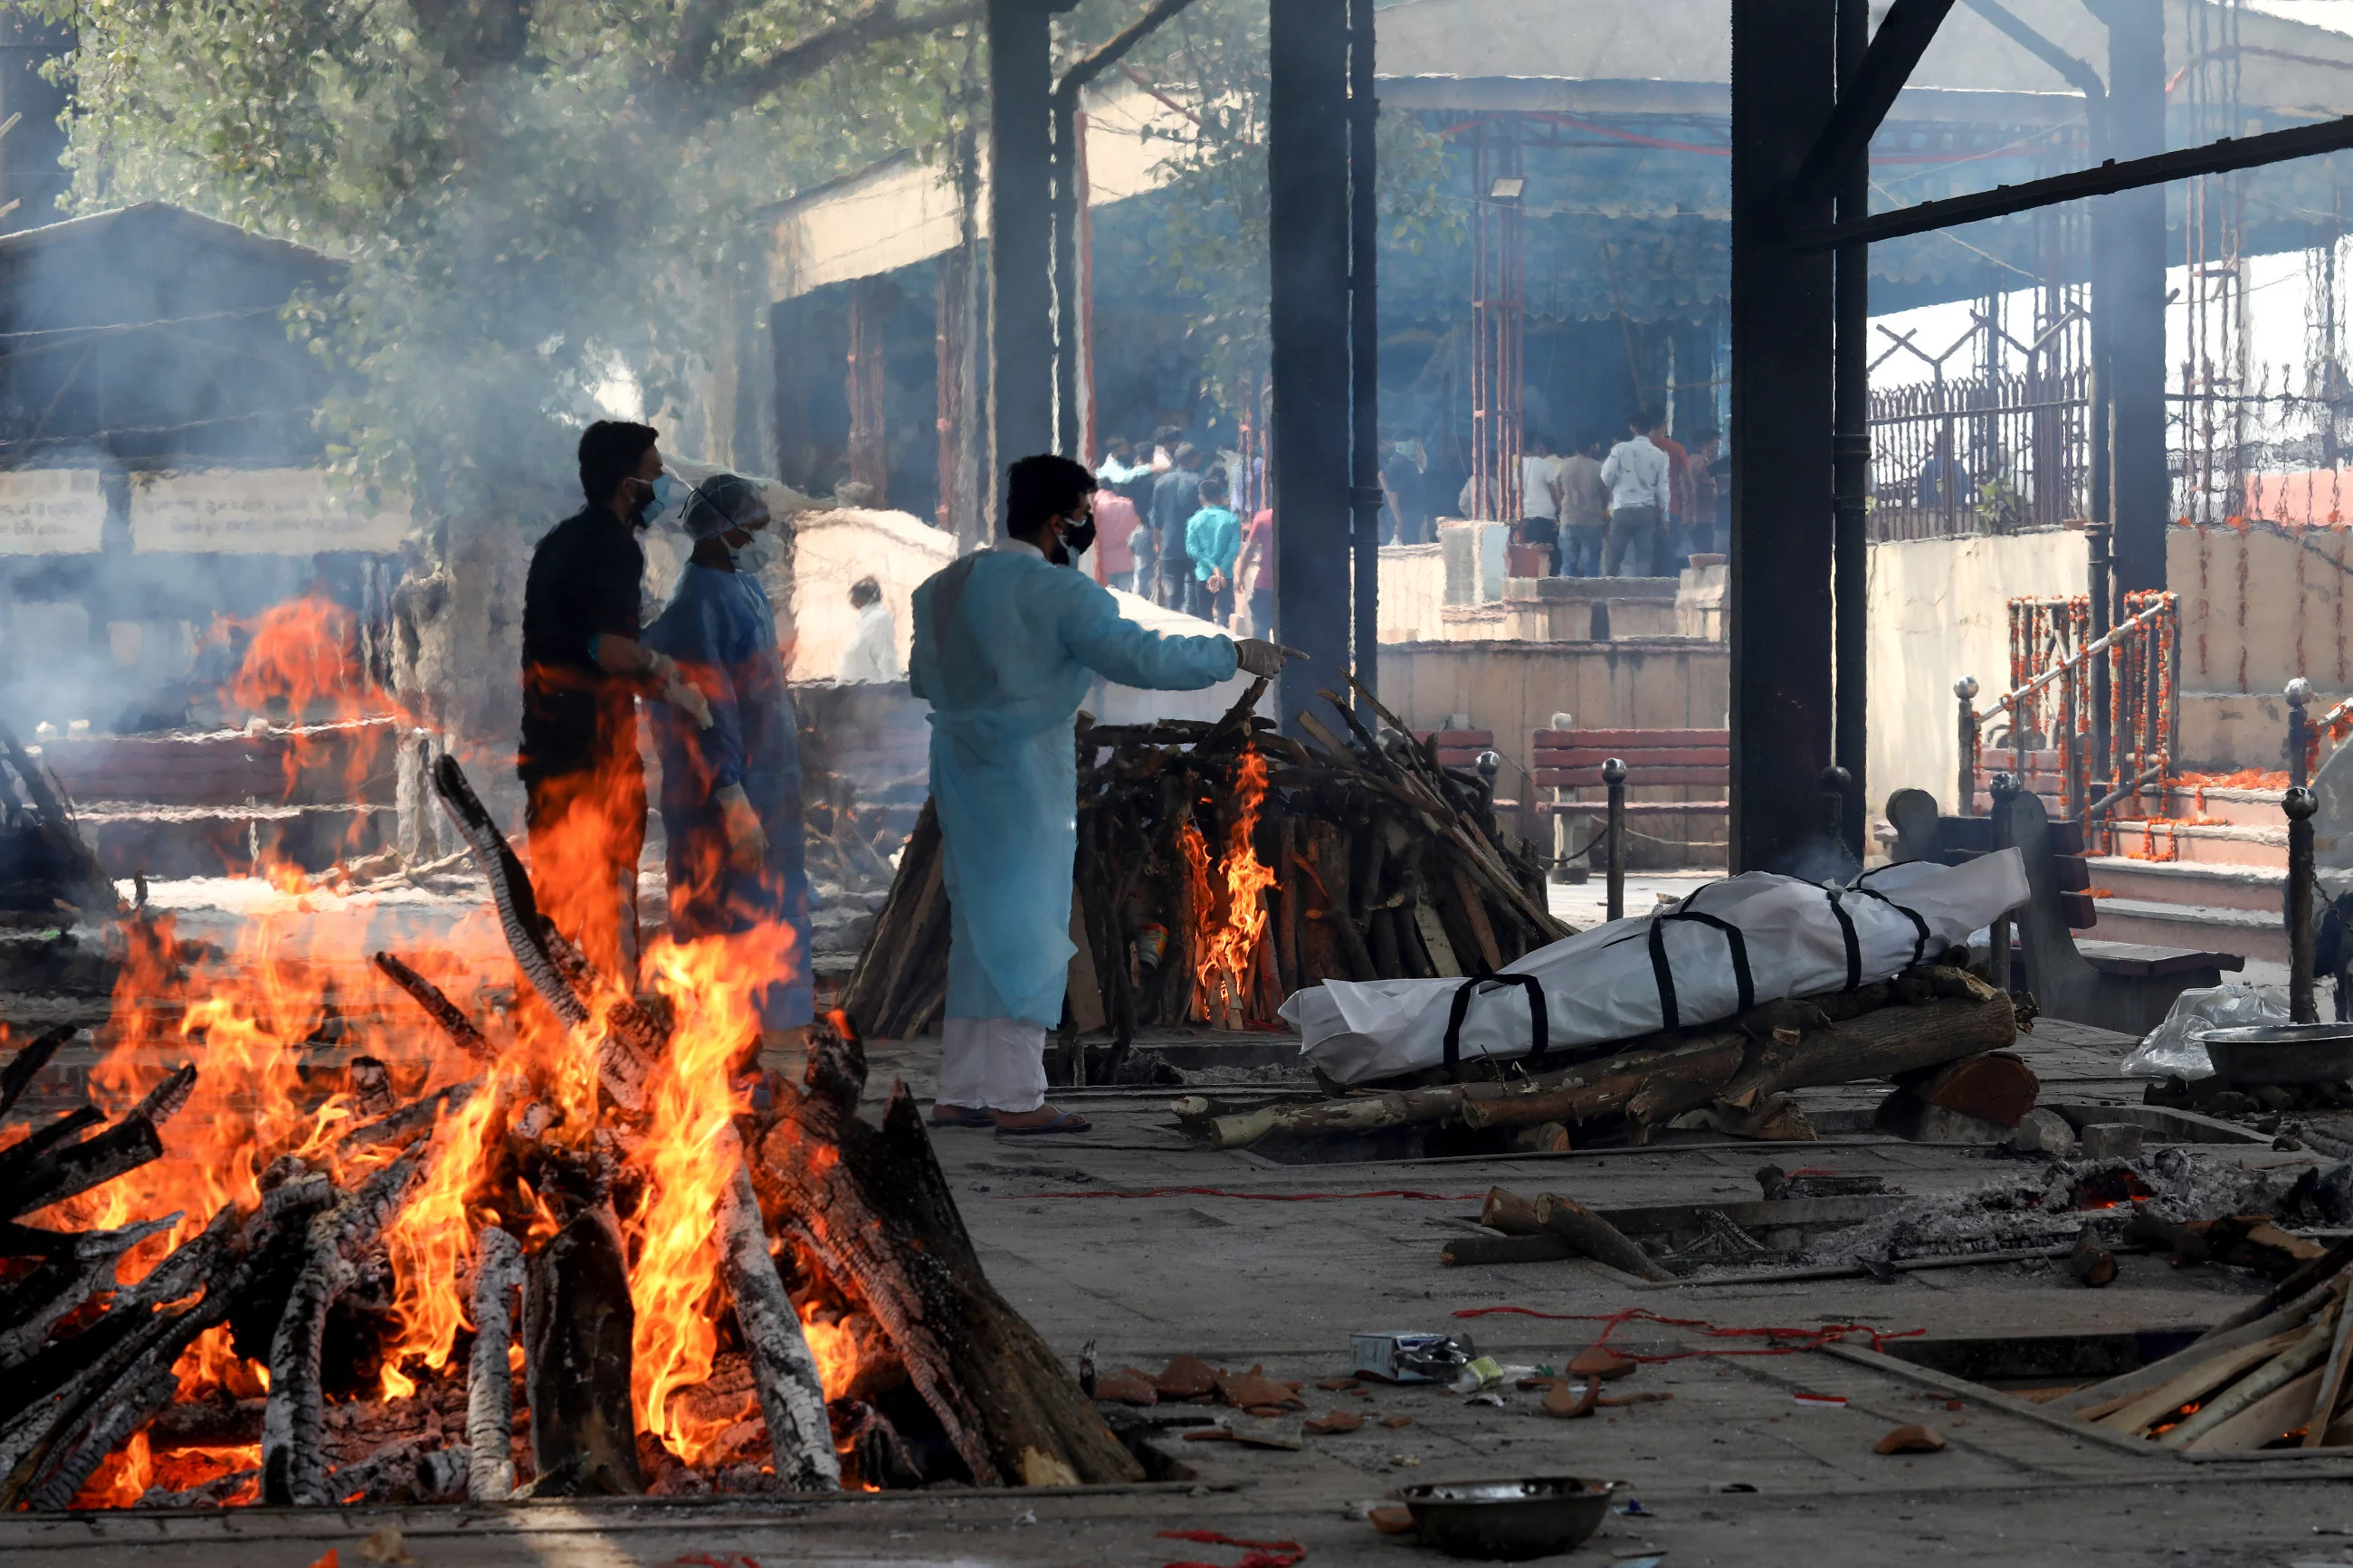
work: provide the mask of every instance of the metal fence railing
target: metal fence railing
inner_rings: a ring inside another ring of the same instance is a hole
[[[1872,441],[1870,536],[1875,542],[2054,528],[2084,515],[2089,459],[2087,374],[2080,370],[2058,374],[1946,380],[1875,391],[1871,395],[1869,421]]]

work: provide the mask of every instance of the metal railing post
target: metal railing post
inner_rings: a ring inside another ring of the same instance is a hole
[[[2010,991],[2011,949],[2011,923],[2007,910],[1989,921],[1988,976],[1996,989],[2006,994]],[[2009,833],[2008,807],[2019,786],[2011,774],[1998,773],[1991,779],[1989,791],[1993,814],[1998,826],[1998,840],[2007,840]]]
[[[2081,822],[2087,799],[2082,781],[2088,761],[2079,737],[2078,717],[2074,681],[2065,673],[2056,682],[2059,688],[2059,715],[2056,735],[2046,738],[2053,741],[2062,772],[2062,808],[2069,820]]]
[[[1628,769],[1624,761],[1614,757],[1604,760],[1602,776],[1607,794],[1607,826],[1606,918],[1612,921],[1624,917],[1624,889],[1626,861],[1625,792]]]
[[[2295,1023],[2316,1023],[2314,976],[2313,868],[2314,833],[2311,820],[2317,802],[2311,789],[2299,784],[2285,791],[2282,807],[2288,820],[2288,855],[2286,914],[2291,958],[2290,991],[2291,1020]]]
[[[2308,785],[2308,763],[2311,747],[2307,707],[2313,689],[2306,678],[2299,676],[2287,682],[2284,692],[2288,707],[2286,750],[2286,770],[2292,788]]]
[[[1956,681],[1953,689],[1958,700],[1958,773],[1956,816],[1973,816],[1979,748],[1979,721],[1972,700],[1980,688],[1975,677],[1966,675]]]
[[[2091,708],[2091,740],[2086,759],[2087,798],[2106,795],[2124,775],[2111,757],[2109,692],[2111,655],[2087,659],[2087,694]],[[2114,624],[2111,598],[2112,563],[2109,523],[2094,521],[2086,526],[2092,643],[2105,639]],[[2094,778],[2094,769],[2106,771],[2105,778]]]

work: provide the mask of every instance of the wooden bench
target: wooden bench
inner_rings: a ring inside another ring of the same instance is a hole
[[[2012,795],[2007,816],[1960,818],[1939,816],[1934,795],[1917,789],[1898,791],[1888,799],[1886,816],[1898,833],[1890,858],[1898,861],[1930,859],[1951,865],[2013,845],[2021,849],[2031,894],[2014,915],[2012,989],[2031,993],[2043,1015],[2134,1035],[2144,1035],[2161,1022],[2184,989],[2220,985],[2221,973],[2244,969],[2242,955],[2105,942],[2076,942],[2073,933],[2096,924],[2081,824],[2050,821],[2042,797],[2028,791]]]
[[[1628,768],[1626,809],[1629,816],[1724,816],[1728,823],[1730,763],[1728,729],[1569,729],[1533,731],[1529,748],[1532,773],[1539,794],[1549,794],[1537,809],[1555,817],[1555,857],[1568,855],[1571,819],[1596,819],[1606,815],[1607,800],[1601,765],[1612,756],[1623,762]],[[1665,799],[1651,792],[1675,792]]]

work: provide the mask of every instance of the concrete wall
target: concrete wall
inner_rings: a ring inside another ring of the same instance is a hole
[[[2168,584],[2181,595],[2185,626],[2180,679],[2186,705],[2196,693],[2245,693],[2275,697],[2290,679],[2302,674],[2321,692],[2338,696],[2353,689],[2353,643],[2348,643],[2346,595],[2353,567],[2353,540],[2339,530],[2280,531],[2259,526],[2243,532],[2225,527],[2169,529],[2167,557]]]
[[[1442,545],[1431,544],[1384,546],[1378,551],[1378,581],[1379,639],[1383,644],[1443,640],[1446,635],[1440,615],[1445,603],[1446,574]]]
[[[2086,592],[2086,541],[2080,531],[2048,532],[1890,542],[1872,545],[1869,555],[1868,751],[1866,785],[1874,814],[1898,787],[1918,787],[1931,791],[1947,811],[1954,810],[1958,763],[1955,679],[1967,674],[1978,679],[1980,706],[2009,689],[2008,604],[2013,596],[2068,596]]]
[[[1450,715],[1468,714],[1472,728],[1491,730],[1511,770],[1526,767],[1530,732],[1551,726],[1554,713],[1567,712],[1580,728],[1717,728],[1727,723],[1728,656],[1725,645],[1662,638],[1655,641],[1577,642],[1475,641],[1427,643],[1384,647],[1379,663],[1382,700],[1415,730],[1446,728]],[[1525,789],[1525,780],[1508,771],[1500,786],[1505,792]]]

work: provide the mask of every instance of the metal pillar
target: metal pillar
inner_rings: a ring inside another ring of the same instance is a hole
[[[1335,565],[1350,558],[1350,335],[1348,277],[1350,230],[1347,90],[1348,0],[1278,0],[1270,14],[1269,165],[1271,279],[1270,310],[1276,567],[1275,637],[1309,656],[1282,677],[1279,709],[1286,722],[1313,704],[1318,688],[1338,689],[1349,665],[1351,607],[1348,575]]]
[[[1859,865],[1865,852],[1868,784],[1866,772],[1868,541],[1867,512],[1871,447],[1868,420],[1869,376],[1869,247],[1857,244],[1835,252],[1834,308],[1833,560],[1835,720],[1835,767],[1843,776],[1843,805],[1834,833]],[[1870,30],[1868,0],[1839,0],[1835,30],[1841,97],[1855,90]],[[1865,216],[1869,210],[1868,150],[1856,156],[1838,189],[1836,216],[1842,222]]]
[[[1819,844],[1819,772],[1832,758],[1832,263],[1828,252],[1799,252],[1776,243],[1782,226],[1827,225],[1833,215],[1827,195],[1791,205],[1783,195],[1834,106],[1835,11],[1813,0],[1732,0],[1732,101],[1731,429],[1733,500],[1729,605],[1732,704],[1731,869],[1788,869]]]
[[[2164,187],[2153,185],[2107,197],[2103,259],[2109,295],[2094,300],[2094,317],[2106,319],[2109,491],[2117,594],[2165,587],[2165,535],[2171,513],[2165,413],[2166,201]],[[2103,0],[2094,9],[2108,26],[2109,43],[2109,156],[2121,161],[2162,153],[2166,146],[2165,27],[2160,0]]]
[[[1016,458],[1053,449],[1054,336],[1051,267],[1052,173],[1050,43],[1050,16],[1059,6],[1051,0],[988,0],[990,121],[988,196],[990,215],[988,415],[990,433],[989,487]]]
[[[1349,318],[1351,367],[1351,518],[1353,553],[1353,650],[1356,679],[1367,694],[1377,690],[1379,528],[1383,502],[1378,450],[1377,170],[1374,0],[1348,0],[1349,153],[1350,165]],[[1369,727],[1376,718],[1369,698],[1359,698],[1359,716]]]
[[[1472,363],[1473,513],[1481,520],[1511,521],[1524,514],[1520,460],[1524,445],[1523,336],[1524,277],[1522,184],[1516,121],[1492,118],[1472,132]],[[1634,396],[1638,405],[1642,397],[1639,378]]]

